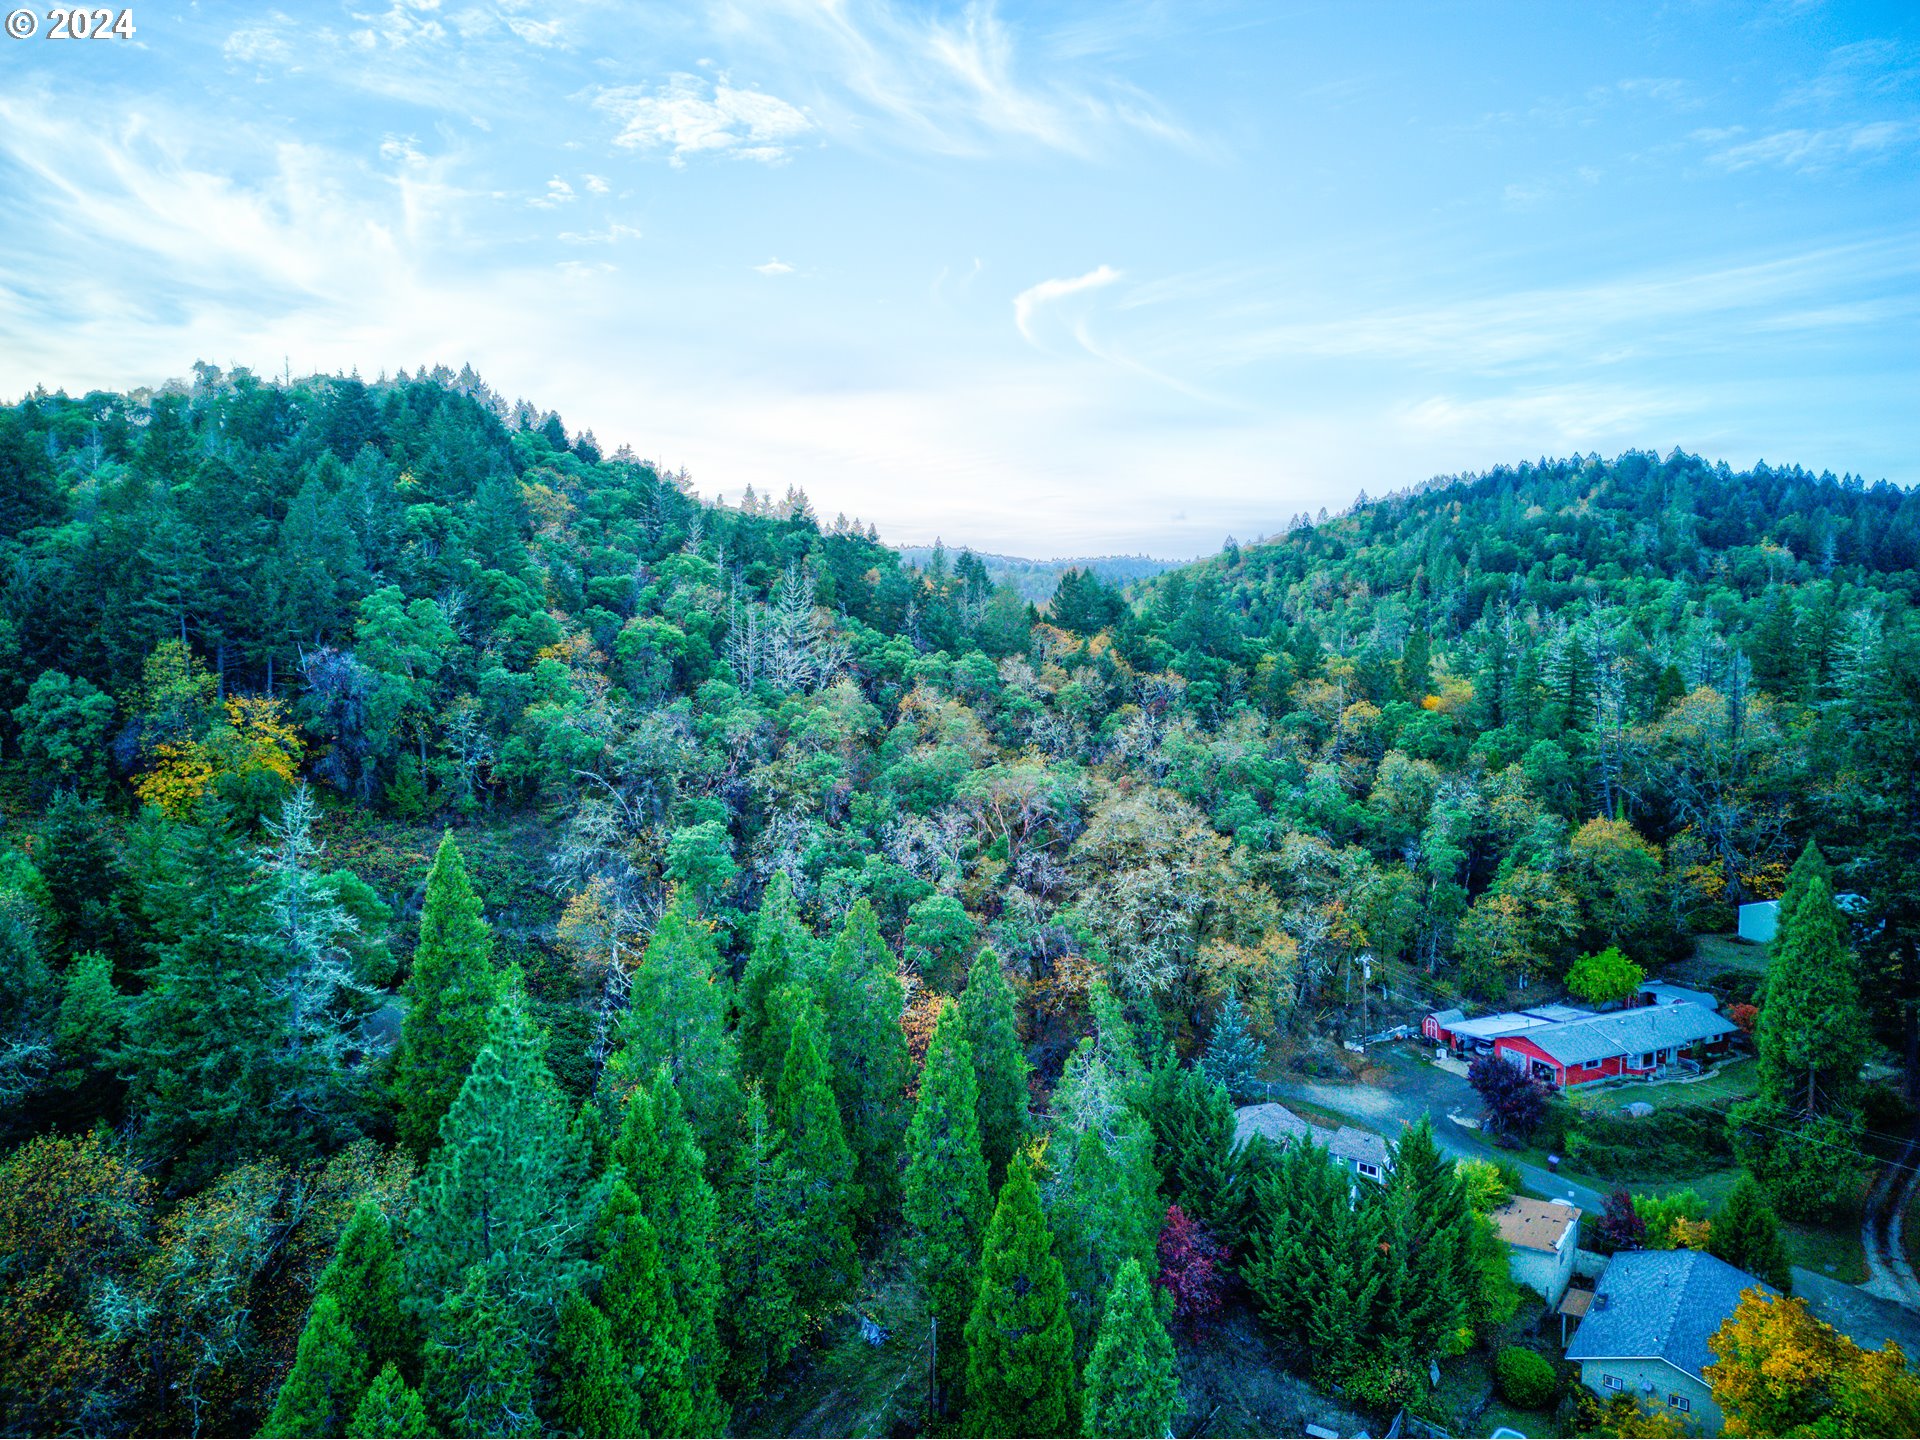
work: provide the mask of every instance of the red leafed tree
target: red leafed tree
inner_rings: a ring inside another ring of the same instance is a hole
[[[1758,1006],[1748,1003],[1737,1003],[1730,1006],[1727,1011],[1728,1018],[1738,1027],[1745,1037],[1752,1039],[1759,1012]]]
[[[1217,1243],[1203,1226],[1186,1215],[1177,1204],[1169,1206],[1158,1244],[1159,1272],[1156,1283],[1172,1295],[1177,1321],[1190,1332],[1221,1309],[1225,1280],[1222,1268],[1227,1256],[1225,1247]]]

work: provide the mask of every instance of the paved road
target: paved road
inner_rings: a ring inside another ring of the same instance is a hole
[[[1872,1292],[1871,1288],[1856,1287],[1819,1272],[1797,1266],[1793,1268],[1795,1294],[1806,1301],[1810,1312],[1867,1348],[1878,1349],[1889,1339],[1898,1341],[1909,1356],[1920,1355],[1920,1311]]]
[[[1451,1116],[1478,1118],[1482,1108],[1476,1094],[1463,1078],[1420,1060],[1383,1055],[1385,1076],[1380,1084],[1290,1078],[1269,1083],[1270,1097],[1283,1102],[1291,1098],[1346,1117],[1356,1124],[1395,1139],[1400,1128],[1425,1116],[1431,1119],[1439,1148],[1455,1158],[1495,1159],[1518,1168],[1527,1187],[1542,1195],[1564,1198],[1596,1216],[1605,1205],[1603,1193],[1514,1158],[1485,1139],[1480,1131],[1457,1124]]]
[[[1883,1167],[1872,1188],[1862,1222],[1862,1237],[1869,1274],[1864,1290],[1906,1306],[1920,1306],[1920,1280],[1908,1258],[1901,1237],[1902,1217],[1906,1214],[1920,1180],[1920,1169],[1913,1168],[1916,1157],[1920,1157],[1920,1140],[1909,1140],[1893,1164]]]

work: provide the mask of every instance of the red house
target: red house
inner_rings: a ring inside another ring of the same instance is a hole
[[[1643,1076],[1664,1073],[1672,1067],[1698,1067],[1698,1059],[1724,1052],[1737,1026],[1704,1004],[1686,1002],[1663,1004],[1586,1017],[1496,1038],[1492,1045],[1494,1054],[1560,1089],[1570,1088],[1622,1075]]]

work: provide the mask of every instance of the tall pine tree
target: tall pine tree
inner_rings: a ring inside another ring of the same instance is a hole
[[[868,902],[863,896],[849,912],[820,976],[819,990],[822,1009],[832,1019],[825,1032],[834,1094],[838,1102],[846,1139],[855,1156],[860,1193],[860,1215],[867,1223],[895,1212],[900,1202],[900,1144],[909,1118],[905,1093],[912,1065],[900,1023],[904,1000],[903,989]]]
[[[807,1321],[801,1303],[805,1280],[797,1273],[807,1225],[804,1178],[796,1174],[778,1149],[777,1138],[758,1086],[749,1086],[743,1128],[725,1189],[720,1245],[721,1270],[726,1282],[726,1299],[719,1316],[731,1359],[725,1379],[736,1399],[755,1395],[768,1373],[783,1365],[804,1336]]]
[[[801,1307],[815,1318],[847,1299],[859,1279],[853,1230],[859,1199],[853,1154],[846,1143],[822,1051],[823,1020],[809,993],[794,986],[781,992],[782,1004],[790,1009],[785,1028],[790,1037],[771,1116],[778,1133],[778,1149],[803,1183],[808,1222],[802,1238],[803,1252],[797,1257]]]
[[[434,1312],[425,1353],[425,1397],[429,1410],[446,1434],[463,1437],[533,1437],[543,1429],[534,1404],[535,1372],[542,1368],[529,1349],[527,1328],[513,1312],[517,1308],[503,1298],[487,1267],[476,1263],[467,1270],[459,1287]]]
[[[632,1371],[625,1361],[605,1314],[577,1290],[569,1292],[561,1306],[554,1360],[557,1385],[555,1411],[559,1424],[569,1434],[608,1437],[660,1433],[645,1427],[637,1411]]]
[[[416,1306],[436,1306],[440,1298],[469,1285],[473,1270],[480,1270],[520,1349],[544,1365],[563,1297],[589,1280],[588,1228],[600,1205],[583,1144],[571,1133],[567,1111],[542,1058],[542,1040],[515,995],[500,1007],[495,1026],[441,1127],[442,1141],[416,1185],[406,1258],[412,1300]]]
[[[1030,1168],[1023,1157],[1015,1157],[985,1237],[977,1295],[966,1326],[967,1432],[979,1436],[1071,1436],[1079,1430],[1079,1406],[1075,1383],[1073,1328],[1068,1314],[1066,1285]]]
[[[658,1067],[666,1065],[709,1158],[720,1159],[740,1114],[737,1041],[725,1028],[733,987],[715,946],[710,926],[677,905],[660,918],[633,978],[627,1004],[614,1029],[615,1048],[603,1073],[602,1086],[616,1113],[631,1090],[651,1082]]]
[[[1026,1134],[1029,1112],[1028,1078],[1030,1066],[1020,1041],[1013,994],[996,952],[989,945],[977,955],[959,1003],[962,1022],[972,1051],[977,1082],[982,1151],[988,1163],[990,1186],[1002,1184],[1008,1164]]]
[[[298,1343],[295,1362],[283,1383],[262,1435],[273,1440],[292,1440],[296,1437],[323,1437],[343,1435],[367,1388],[366,1359],[362,1346],[341,1315],[340,1308],[330,1296],[321,1293],[315,1301]]]
[[[718,1249],[718,1199],[705,1174],[705,1161],[670,1074],[661,1070],[650,1087],[635,1091],[628,1101],[613,1154],[657,1240],[675,1308],[686,1329],[685,1379],[670,1382],[687,1393],[689,1408],[685,1432],[655,1432],[717,1435],[727,1429],[729,1410],[718,1389],[726,1360],[717,1325],[723,1290]]]
[[[426,886],[418,941],[406,987],[409,1005],[394,1058],[392,1087],[397,1109],[396,1127],[402,1142],[422,1158],[439,1139],[441,1120],[448,1112],[486,1038],[503,986],[491,963],[491,933],[453,837],[448,833],[441,841]]]
[[[277,1077],[288,1034],[288,1009],[283,984],[289,962],[269,944],[264,878],[218,811],[207,809],[202,824],[168,830],[144,901],[157,938],[158,959],[142,972],[144,992],[135,1004],[122,1055],[130,1112],[140,1121],[142,1148],[180,1164],[178,1178],[188,1185],[207,1178],[245,1152],[272,1153],[313,1125],[284,1112]]]
[[[971,1051],[957,1007],[949,1004],[940,1012],[928,1047],[915,1113],[906,1139],[905,1215],[914,1232],[912,1250],[928,1310],[939,1328],[937,1382],[943,1390],[952,1390],[966,1370],[961,1335],[972,1309],[982,1244],[989,1217],[987,1170],[980,1143],[976,1076]]]
[[[1370,1196],[1356,1197],[1350,1173],[1316,1144],[1304,1140],[1292,1142],[1258,1175],[1242,1274],[1260,1316],[1272,1332],[1304,1359],[1316,1377],[1337,1384],[1351,1376],[1372,1345],[1376,1314],[1383,1285],[1382,1256],[1389,1241],[1383,1230],[1384,1207]]]
[[[1383,1317],[1403,1359],[1418,1367],[1463,1349],[1470,1302],[1479,1285],[1472,1269],[1472,1218],[1466,1192],[1454,1165],[1439,1153],[1430,1122],[1423,1116],[1398,1142],[1384,1198],[1389,1230],[1385,1282],[1381,1294]]]
[[[655,1232],[625,1181],[614,1183],[596,1228],[596,1254],[602,1268],[599,1301],[629,1394],[632,1423],[654,1437],[692,1434],[688,1324],[675,1303],[672,1285]]]
[[[743,972],[739,995],[741,1056],[746,1074],[770,1086],[777,1083],[785,1052],[785,1037],[778,1022],[775,994],[785,986],[810,982],[813,941],[798,916],[790,880],[783,872],[775,874],[765,890],[756,917],[749,956]]]
[[[1179,1381],[1173,1344],[1156,1312],[1147,1279],[1137,1261],[1127,1260],[1108,1296],[1095,1344],[1086,1369],[1085,1432],[1094,1437],[1161,1437],[1170,1435],[1179,1404]]]
[[[1245,1103],[1264,1093],[1259,1071],[1265,1058],[1262,1048],[1248,1030],[1244,1010],[1235,990],[1230,990],[1216,1017],[1214,1028],[1202,1061],[1204,1071],[1212,1079],[1223,1086],[1237,1103]]]
[[[416,1391],[406,1383],[397,1366],[389,1362],[375,1379],[354,1414],[345,1432],[349,1440],[426,1440],[436,1434],[429,1421],[424,1404]]]

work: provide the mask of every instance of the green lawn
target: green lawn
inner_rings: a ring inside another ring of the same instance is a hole
[[[1858,1218],[1856,1213],[1852,1218],[1834,1226],[1822,1226],[1782,1221],[1778,1227],[1793,1263],[1849,1284],[1860,1284],[1869,1278]]]

